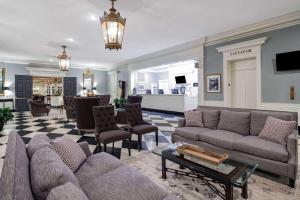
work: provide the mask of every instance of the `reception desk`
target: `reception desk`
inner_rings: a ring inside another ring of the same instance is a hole
[[[158,110],[171,111],[178,112],[182,112],[196,108],[198,104],[198,100],[197,96],[192,96],[184,94],[141,94],[141,96],[143,96],[142,104],[142,108],[154,109]]]

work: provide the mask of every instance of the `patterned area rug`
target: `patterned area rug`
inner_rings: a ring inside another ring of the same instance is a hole
[[[145,175],[149,178],[167,191],[173,194],[182,200],[217,200],[222,199],[213,193],[210,188],[200,181],[200,180],[170,173],[167,172],[167,179],[165,180],[161,179],[161,161],[160,157],[150,152],[145,152],[138,155],[123,159],[123,161],[136,169],[141,173]],[[278,177],[273,177],[270,175],[266,175],[266,173],[260,174],[260,172],[257,172],[250,177],[248,184],[248,199],[253,200],[296,200],[300,200],[300,183],[298,178],[296,189],[293,189],[283,183],[281,183],[287,181],[285,180],[278,179]],[[241,196],[241,190],[235,187],[234,192],[234,199],[240,200],[244,199]],[[178,169],[178,165],[167,161],[167,167]]]

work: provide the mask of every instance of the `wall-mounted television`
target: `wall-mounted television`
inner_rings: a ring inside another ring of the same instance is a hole
[[[296,70],[300,70],[300,50],[298,51],[297,51],[282,53],[276,54],[276,65],[277,71],[283,71]]]
[[[186,83],[186,79],[185,76],[175,76],[176,85],[177,84],[185,84]]]

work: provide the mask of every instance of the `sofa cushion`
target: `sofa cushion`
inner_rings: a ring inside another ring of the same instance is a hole
[[[293,114],[284,112],[279,112],[261,111],[251,111],[251,117],[250,134],[253,135],[258,136],[263,128],[266,122],[268,116],[270,116],[283,120],[287,121],[296,120],[293,118]]]
[[[220,113],[220,111],[218,110],[202,110],[203,116],[204,127],[212,129],[217,129],[219,121]]]
[[[30,184],[29,165],[29,161],[28,157],[26,153],[26,148],[24,143],[22,139],[16,132],[11,132],[8,137],[8,141],[5,158],[2,170],[2,174],[0,180],[0,199],[3,200],[24,200],[22,199],[30,200],[34,199],[31,189]]]
[[[128,200],[128,195],[130,195],[130,200],[161,200],[165,198],[168,194],[154,183],[146,177],[142,175],[132,168],[126,165],[120,167],[103,175],[98,177],[92,181],[81,187],[87,195],[90,200]]]
[[[176,128],[173,134],[178,135],[182,137],[194,140],[199,140],[199,134],[203,132],[205,132],[212,131],[212,130],[207,128],[193,127],[179,127],[181,128]]]
[[[281,162],[287,162],[288,158],[288,153],[285,147],[277,143],[260,138],[256,136],[248,136],[239,139],[233,144],[233,148],[234,150],[250,154],[256,156],[273,160]]]
[[[235,141],[244,137],[243,135],[236,133],[224,130],[214,130],[207,132],[203,132],[200,134],[199,135],[199,139],[204,142],[221,147],[226,149],[231,150],[233,149],[233,145]]]
[[[65,165],[57,153],[53,150],[47,147],[40,149],[33,154],[30,164],[30,168],[31,184],[32,189],[37,200],[41,200],[46,199],[51,189],[55,187],[63,184],[69,181],[77,186],[80,186],[74,174],[69,167]]]
[[[286,121],[275,118],[269,116],[264,127],[259,136],[259,137],[275,142],[279,143],[285,146],[286,146],[288,135],[294,130],[296,130],[296,126],[297,122],[295,121]]]
[[[249,135],[250,127],[250,112],[240,112],[223,110],[221,113],[220,118],[219,124],[218,125],[218,129],[226,130],[245,135]]]
[[[51,140],[50,139],[47,135],[41,134],[37,135],[35,135],[30,141],[28,144],[27,151],[27,153],[30,159],[35,152],[41,148],[48,147],[51,149],[53,149],[52,145],[50,144]]]
[[[62,160],[73,172],[77,170],[79,167],[87,158],[86,154],[84,152],[81,147],[70,138],[67,136],[61,136],[63,137],[56,138],[56,139],[51,141],[51,143],[57,153],[58,153]]]
[[[87,183],[93,181],[93,179],[97,178],[97,177],[116,169],[117,168],[123,165],[124,165],[121,161],[114,157],[106,153],[102,152],[103,153],[98,153],[93,155],[89,157],[86,161],[75,173],[80,185],[82,186]]]
[[[204,127],[202,116],[202,112],[199,110],[190,110],[185,112],[184,111],[184,116],[186,120],[186,122],[185,126],[190,127]]]
[[[58,186],[52,189],[48,195],[46,200],[88,200],[87,196],[85,194],[82,190],[82,189],[76,186],[70,182],[68,182],[60,186]]]

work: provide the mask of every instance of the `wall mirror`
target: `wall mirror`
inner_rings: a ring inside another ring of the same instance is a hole
[[[93,72],[89,69],[88,69],[84,71],[83,76],[83,88],[89,92],[91,92],[94,84],[94,76]]]
[[[0,94],[1,96],[5,95],[5,91],[4,87],[6,86],[4,86],[5,82],[5,68],[0,68]]]

